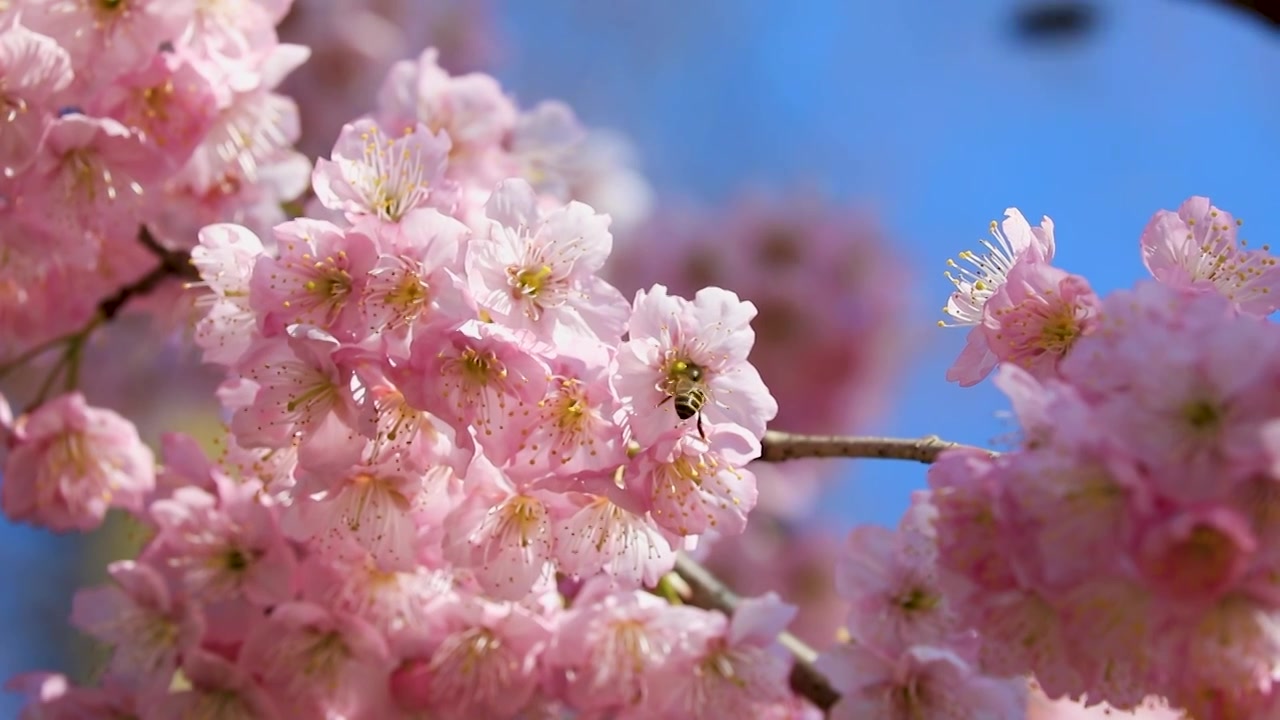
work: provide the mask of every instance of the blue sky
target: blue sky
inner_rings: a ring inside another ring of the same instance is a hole
[[[646,173],[662,194],[720,202],[748,183],[779,187],[814,181],[838,197],[874,200],[920,282],[904,290],[920,308],[940,307],[950,287],[942,276],[945,260],[984,235],[989,221],[1014,205],[1033,218],[1050,214],[1058,228],[1058,264],[1087,276],[1101,293],[1129,285],[1144,274],[1137,250],[1137,236],[1151,213],[1201,193],[1245,220],[1245,235],[1257,244],[1278,235],[1280,214],[1274,203],[1280,166],[1280,99],[1273,70],[1280,66],[1280,40],[1254,21],[1188,0],[1127,0],[1102,3],[1101,29],[1086,43],[1036,51],[1010,40],[1007,21],[1017,3],[1007,0],[862,2],[706,0],[598,3],[575,0],[503,3],[500,18],[509,47],[496,75],[527,105],[544,98],[566,99],[588,123],[628,132],[640,148]],[[990,385],[962,390],[942,378],[963,343],[963,331],[934,329],[938,315],[924,314],[917,320],[926,342],[902,388],[894,413],[875,430],[907,437],[933,433],[958,441],[985,445],[1010,429],[997,416],[1008,404]],[[57,649],[38,638],[13,638],[13,632],[69,610],[69,598],[52,593],[68,569],[49,560],[71,546],[29,529],[0,526],[0,562],[11,582],[0,598],[6,641],[0,648],[0,675],[57,663]],[[924,486],[924,467],[905,463],[859,463],[825,512],[832,524],[895,523],[912,489]],[[13,717],[16,705],[0,699],[0,716]]]

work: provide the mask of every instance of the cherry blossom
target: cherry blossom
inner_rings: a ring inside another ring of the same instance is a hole
[[[1267,316],[1280,306],[1280,302],[1274,299],[1276,282],[1280,282],[1280,271],[1267,246],[1251,251],[1237,236],[1242,222],[1211,204],[1208,197],[1194,196],[1183,202],[1176,211],[1160,210],[1151,219],[1140,237],[1144,263],[1157,280],[1175,287],[1206,288],[1224,295],[1248,312]]]
[[[704,413],[707,422],[736,424],[757,438],[763,435],[765,424],[777,413],[777,404],[747,358],[755,335],[748,324],[757,312],[753,303],[741,301],[736,294],[717,288],[701,289],[692,301],[669,295],[665,286],[657,285],[650,291],[637,292],[629,325],[629,339],[619,347],[617,387],[623,398],[635,408],[629,424],[639,443],[653,443],[664,433],[679,426],[694,429]],[[671,398],[684,390],[688,382],[704,388],[708,398],[697,418],[678,419]]]
[[[92,530],[101,524],[109,507],[118,507],[141,513],[145,499],[155,486],[154,455],[141,441],[133,424],[113,411],[90,406],[78,392],[50,400],[30,414],[19,416],[12,425],[10,445],[6,454],[1,499],[5,514],[12,519],[38,523],[57,531]]]

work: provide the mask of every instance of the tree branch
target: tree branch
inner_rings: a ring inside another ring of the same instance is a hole
[[[767,431],[762,441],[762,451],[759,460],[767,462],[778,462],[802,458],[828,458],[833,457],[911,460],[927,464],[934,462],[943,451],[956,448],[982,449],[946,441],[934,436],[915,439],[849,436],[826,436],[794,434],[777,431]]]
[[[115,318],[130,300],[154,291],[165,279],[172,278],[199,280],[199,274],[192,265],[189,253],[167,249],[157,241],[146,226],[141,225],[137,236],[139,243],[160,261],[158,265],[137,280],[121,287],[98,303],[96,311],[84,326],[77,330],[33,347],[0,365],[0,378],[29,361],[61,345],[65,346],[61,356],[49,372],[28,410],[41,404],[60,376],[66,374],[68,390],[77,383],[83,345],[94,330]]]
[[[794,657],[795,661],[790,677],[791,688],[798,695],[806,698],[816,706],[824,711],[830,710],[840,698],[839,694],[815,667],[818,653],[794,635],[784,632],[779,637],[779,641]],[[705,568],[681,552],[677,557],[675,571],[688,587],[680,590],[687,592],[689,604],[706,609],[719,610],[731,616],[740,604],[740,598]]]
[[[164,280],[171,277],[192,280],[199,280],[199,275],[191,264],[189,253],[169,250],[160,244],[143,224],[138,231],[138,242],[160,260],[160,264],[145,275],[134,282],[120,288],[117,292],[101,301],[98,306],[99,322],[112,320],[130,299],[152,292]]]

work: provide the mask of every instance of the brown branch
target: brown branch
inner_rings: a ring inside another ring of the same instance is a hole
[[[777,462],[802,458],[827,458],[836,457],[910,460],[928,464],[934,462],[943,451],[956,448],[982,449],[946,441],[934,436],[914,439],[852,436],[826,436],[794,434],[777,431],[767,431],[762,441],[762,450],[759,460],[767,462]]]
[[[824,711],[830,710],[840,698],[839,694],[816,668],[817,652],[794,635],[784,632],[779,637],[780,643],[793,655],[795,662],[789,679],[792,690]],[[741,599],[705,568],[681,552],[677,557],[675,571],[688,587],[681,590],[687,591],[689,604],[706,609],[720,610],[730,616],[737,610]]]
[[[200,277],[190,262],[190,255],[185,252],[169,250],[158,243],[144,224],[139,228],[138,241],[160,260],[160,264],[136,281],[122,287],[110,296],[102,300],[98,306],[98,322],[104,322],[113,319],[127,303],[131,299],[150,293],[167,278],[180,278],[197,281]]]
[[[198,280],[199,276],[191,263],[189,253],[165,248],[153,237],[146,225],[139,227],[138,242],[161,262],[140,278],[121,287],[98,303],[95,313],[84,326],[77,330],[36,346],[0,365],[0,378],[27,362],[59,346],[65,346],[59,359],[50,370],[28,410],[40,405],[59,377],[65,373],[69,389],[76,384],[83,345],[94,330],[115,318],[130,300],[152,292],[167,278]]]

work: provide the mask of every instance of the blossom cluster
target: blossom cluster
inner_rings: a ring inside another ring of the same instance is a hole
[[[287,74],[308,58],[308,48],[278,42],[274,27],[287,9],[288,2],[201,3],[161,0],[97,3],[34,0],[0,5],[0,233],[4,238],[0,275],[0,363],[11,359],[24,349],[76,331],[92,318],[100,301],[121,286],[143,276],[156,265],[154,252],[192,247],[199,227],[222,219],[266,230],[286,217],[280,206],[306,188],[310,164],[290,146],[298,136],[298,108],[275,90]],[[151,248],[137,242],[143,225],[153,238]]]
[[[565,195],[572,189],[572,115],[552,103],[522,115],[491,77],[447,75],[429,52],[392,67],[373,113],[345,125],[330,156],[314,166],[308,214],[261,229],[227,221],[204,226],[190,255],[205,292],[193,341],[228,376],[217,392],[229,420],[225,454],[214,462],[184,435],[167,435],[158,462],[127,419],[69,392],[5,422],[8,446],[1,503],[8,517],[60,530],[95,529],[111,507],[132,513],[151,533],[138,558],[111,565],[111,584],[78,594],[72,623],[112,647],[111,662],[99,688],[72,688],[62,676],[32,675],[18,680],[40,713],[110,712],[155,717],[527,718],[589,712],[610,717],[804,716],[808,710],[787,686],[790,659],[776,639],[795,611],[770,595],[748,601],[733,615],[674,604],[654,595],[682,549],[693,550],[701,536],[741,534],[758,495],[748,464],[778,406],[748,359],[757,308],[726,289],[703,288],[687,300],[656,284],[628,299],[598,275],[612,249],[611,217]]]
[[[843,644],[822,655],[819,665],[843,695],[829,716],[833,719],[951,717],[987,720],[1012,720],[1026,716],[1028,682],[1018,673],[1008,673],[1006,677],[989,676],[980,664],[978,635],[953,608],[938,576],[938,540],[934,525],[939,515],[928,492],[917,492],[897,529],[863,525],[852,532],[836,568],[835,579],[839,593],[851,603]]]
[[[633,231],[604,269],[607,277],[624,290],[639,290],[659,281],[682,295],[707,286],[726,287],[756,305],[760,313],[753,323],[758,336],[750,357],[779,404],[776,429],[801,433],[863,432],[889,401],[906,353],[908,306],[895,289],[910,281],[906,265],[867,208],[846,208],[828,200],[799,193],[775,196],[755,191],[711,212],[663,204],[650,220]],[[794,525],[815,507],[822,491],[842,467],[825,460],[799,460],[780,466],[760,462],[751,467],[761,476],[759,509]]]
[[[1156,695],[1202,720],[1272,716],[1279,711],[1276,677],[1280,519],[1277,429],[1280,418],[1280,328],[1266,319],[1280,293],[1276,263],[1266,247],[1251,251],[1237,236],[1239,223],[1201,196],[1155,215],[1141,237],[1142,255],[1154,278],[1098,300],[1083,280],[1052,267],[1052,223],[1034,229],[1011,210],[994,256],[965,255],[980,271],[961,280],[947,311],[977,323],[956,368],[956,379],[973,382],[997,361],[996,385],[1012,399],[1023,439],[1015,450],[998,455],[975,449],[948,450],[929,471],[939,570],[949,605],[982,638],[978,656],[984,671],[1005,676],[1032,674],[1047,696],[1083,698],[1126,710]]]

